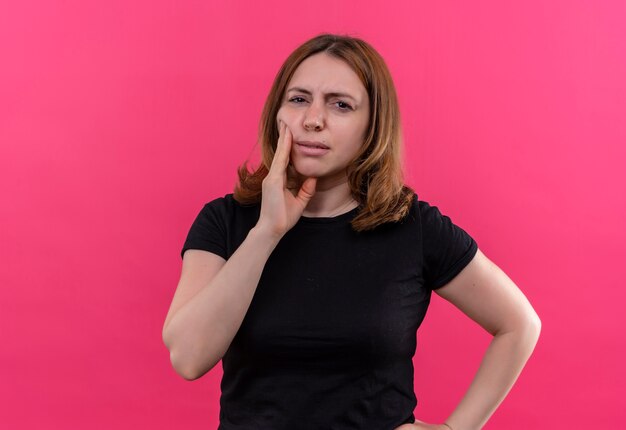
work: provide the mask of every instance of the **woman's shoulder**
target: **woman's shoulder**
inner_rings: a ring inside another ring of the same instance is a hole
[[[214,198],[208,201],[204,206],[205,209],[210,210],[223,212],[228,213],[243,211],[248,211],[253,210],[260,207],[260,204],[243,204],[237,201],[234,197],[234,193],[229,193],[222,196]]]
[[[437,206],[431,205],[430,200],[426,200],[421,198],[416,192],[413,193],[412,210],[413,210],[420,214],[421,217],[427,215],[433,211],[433,209],[437,209]]]
[[[213,198],[204,204],[198,216],[198,222],[225,231],[238,230],[241,228],[254,226],[260,214],[260,204],[242,204],[235,199],[232,193]]]
[[[409,215],[414,219],[420,219],[422,224],[432,222],[444,216],[437,205],[432,203],[431,199],[425,199],[421,198],[417,192],[413,191],[412,200],[408,216]]]
[[[429,206],[428,202],[421,200],[417,192],[410,188],[409,194],[411,197],[411,202],[409,208],[409,214],[414,216],[418,216],[427,206]]]

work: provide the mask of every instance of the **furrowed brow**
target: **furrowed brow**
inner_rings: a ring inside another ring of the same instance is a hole
[[[338,92],[328,92],[330,93],[325,93],[325,98],[338,97],[349,98],[353,100],[355,102],[357,101],[354,97],[346,93]],[[287,92],[289,92],[294,91],[303,93],[308,95],[312,95],[312,93],[308,90],[304,88],[298,87],[293,87],[287,90]]]

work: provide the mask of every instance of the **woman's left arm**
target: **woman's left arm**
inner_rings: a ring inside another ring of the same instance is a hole
[[[453,304],[473,320],[494,336],[483,358],[479,368],[468,390],[458,405],[445,422],[452,430],[478,430],[484,425],[509,392],[531,354],[537,342],[541,327],[540,319],[525,296],[508,276],[479,250],[470,263],[446,285],[436,290],[437,294]]]

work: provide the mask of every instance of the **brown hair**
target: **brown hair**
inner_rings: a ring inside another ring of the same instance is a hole
[[[329,34],[321,34],[307,41],[290,54],[278,72],[265,103],[259,125],[259,138],[262,154],[262,163],[255,171],[249,172],[246,161],[238,170],[239,182],[234,189],[234,198],[241,204],[260,203],[263,180],[267,175],[274,156],[279,135],[276,119],[287,85],[300,63],[312,55],[323,52],[346,62],[357,74],[367,91],[369,97],[370,115],[366,138],[359,152],[347,168],[348,181],[353,197],[360,205],[358,215],[351,221],[352,228],[357,231],[369,230],[383,223],[399,221],[408,213],[414,194],[413,190],[404,184],[403,178],[401,154],[402,137],[398,101],[391,75],[383,59],[377,51],[365,41],[354,37]],[[288,187],[298,190],[301,179],[292,168],[288,173]]]

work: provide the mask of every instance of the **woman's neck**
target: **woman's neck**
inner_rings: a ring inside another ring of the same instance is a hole
[[[332,217],[340,215],[349,211],[358,206],[358,202],[353,198],[346,177],[340,181],[333,184],[323,184],[318,182],[315,193],[301,215],[309,217]]]

